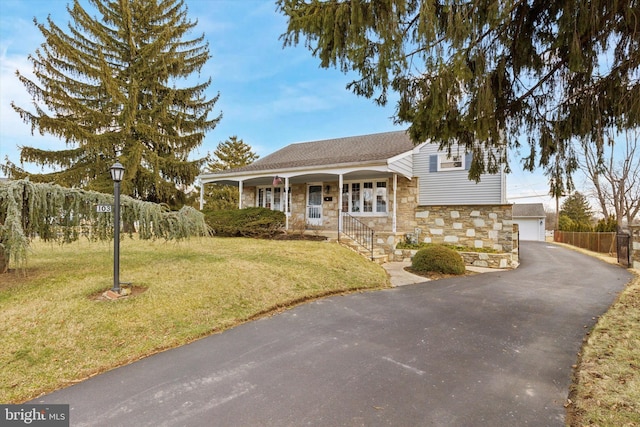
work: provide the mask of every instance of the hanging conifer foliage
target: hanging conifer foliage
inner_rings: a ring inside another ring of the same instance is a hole
[[[29,177],[32,182],[51,182],[65,186],[109,193],[111,184],[105,171],[118,159],[128,171],[122,183],[122,192],[137,199],[180,207],[186,202],[185,190],[194,182],[207,158],[190,159],[190,154],[202,144],[206,132],[214,128],[221,117],[209,117],[219,96],[206,97],[212,79],[193,84],[188,78],[201,70],[210,57],[208,45],[204,40],[204,35],[188,38],[197,23],[187,19],[187,8],[182,0],[87,0],[89,8],[85,9],[79,0],[74,0],[68,9],[71,20],[67,26],[59,26],[49,18],[44,22],[33,21],[46,40],[29,59],[33,65],[35,77],[32,81],[19,69],[16,74],[34,100],[33,107],[11,104],[23,121],[31,126],[32,131],[60,137],[62,148],[47,150],[27,146],[21,147],[20,162],[52,167],[54,173],[29,174],[20,166],[10,163],[3,167],[5,174],[14,179]]]
[[[410,136],[417,143],[432,141],[445,148],[457,141],[474,155],[468,177],[477,181],[484,172],[495,172],[508,163],[508,150],[521,150],[524,169],[531,170],[542,165],[552,179],[552,191],[560,193],[560,186],[571,187],[570,174],[578,168],[571,142],[573,138],[589,138],[598,153],[602,153],[604,128],[627,129],[640,127],[640,3],[636,0],[589,1],[585,0],[540,1],[529,0],[277,0],[278,7],[288,20],[288,29],[282,37],[286,46],[302,43],[319,59],[321,66],[356,72],[359,76],[347,86],[355,93],[385,105],[392,91],[398,94],[396,117],[398,123],[408,123]]]
[[[5,272],[10,262],[19,267],[25,266],[30,240],[37,237],[46,241],[69,242],[74,241],[83,236],[92,240],[110,240],[114,236],[113,214],[97,212],[96,205],[113,205],[114,201],[113,195],[78,189],[65,188],[55,184],[33,183],[27,180],[0,182],[0,256],[4,261],[4,268],[0,269],[0,273]],[[188,205],[177,211],[169,211],[165,206],[155,203],[140,201],[127,196],[121,196],[121,211],[122,223],[134,225],[136,234],[142,239],[156,239],[179,240],[194,236],[203,236],[209,233],[203,214]],[[129,229],[131,236],[135,230]]]

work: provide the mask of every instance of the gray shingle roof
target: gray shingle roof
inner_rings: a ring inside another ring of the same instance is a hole
[[[532,204],[514,204],[512,208],[512,217],[545,217],[544,207],[542,203],[536,203]]]
[[[247,166],[222,172],[223,173],[234,172],[275,170],[310,166],[333,165],[381,160],[385,160],[413,149],[414,145],[405,131],[391,132],[308,142],[291,144]]]

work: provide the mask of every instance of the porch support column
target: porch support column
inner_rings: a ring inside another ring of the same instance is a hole
[[[393,173],[393,206],[392,227],[392,232],[395,233],[397,232],[397,178],[397,174]]]
[[[337,208],[338,212],[338,238],[341,231],[342,233],[343,227],[342,209],[343,203],[342,196],[343,190],[343,173],[339,174],[338,189],[338,204]]]
[[[290,215],[288,202],[289,192],[289,177],[285,177],[284,195],[284,202],[283,202],[285,217],[285,229],[289,231],[289,219]]]
[[[239,209],[242,209],[243,191],[243,182],[241,179],[239,182]]]
[[[204,200],[204,184],[200,179],[200,198],[199,202],[200,210],[201,212],[203,210]]]

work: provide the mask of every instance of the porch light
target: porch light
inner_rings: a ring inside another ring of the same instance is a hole
[[[110,171],[111,177],[114,182],[120,182],[122,181],[125,169],[123,165],[118,162],[115,163],[115,164],[111,166]]]
[[[114,216],[113,220],[114,224],[114,270],[112,291],[120,294],[119,268],[119,255],[120,243],[119,239],[120,235],[120,183],[123,178],[125,168],[117,161],[110,169],[111,178],[114,182]]]

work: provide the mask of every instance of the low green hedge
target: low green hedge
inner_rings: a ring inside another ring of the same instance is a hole
[[[243,237],[266,238],[272,237],[280,233],[285,225],[285,214],[280,211],[274,211],[269,209],[257,207],[250,207],[241,209],[212,211],[204,211],[205,216],[205,220],[216,236],[229,237]]]
[[[412,264],[411,268],[419,272],[435,272],[449,274],[461,275],[465,273],[465,262],[461,255],[456,251],[443,245],[434,245],[418,250],[412,259]]]

